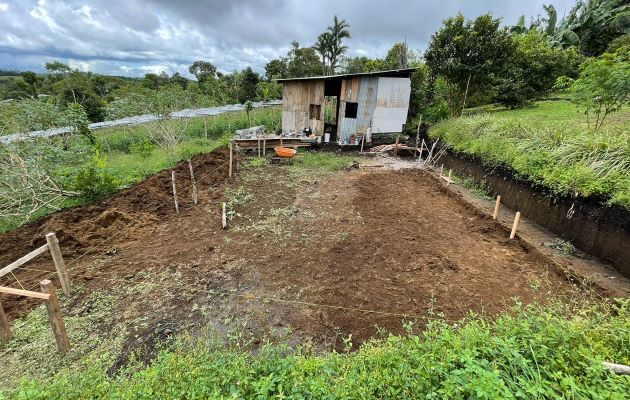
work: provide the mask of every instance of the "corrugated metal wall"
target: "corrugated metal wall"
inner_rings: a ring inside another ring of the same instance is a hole
[[[395,133],[402,132],[402,128],[406,121],[408,110],[411,88],[411,83],[410,78],[400,78],[380,77],[378,83],[378,89],[376,105],[373,115],[372,133]]]
[[[371,122],[373,111],[376,105],[378,80],[378,77],[357,77],[343,80],[341,93],[338,126],[338,137],[345,143],[349,142],[351,135],[356,134],[365,134]],[[353,102],[358,103],[357,118],[345,118],[346,102]]]
[[[351,136],[364,134],[371,125],[373,133],[397,133],[401,132],[406,121],[408,110],[411,88],[410,78],[390,77],[359,76],[342,79],[339,105],[338,128],[338,138],[344,143],[349,143]],[[283,132],[299,132],[308,126],[318,135],[323,134],[323,125],[325,101],[324,94],[325,84],[323,80],[316,81],[296,81],[284,83],[282,122]],[[358,103],[357,118],[345,118],[346,106],[348,102]],[[311,104],[321,105],[319,118],[309,120],[309,112]]]

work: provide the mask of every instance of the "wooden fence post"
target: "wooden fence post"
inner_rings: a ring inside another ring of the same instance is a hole
[[[496,201],[494,210],[493,215],[493,219],[496,220],[498,216],[500,205],[501,200],[501,196],[499,194],[496,199]]]
[[[224,230],[227,226],[227,220],[226,207],[226,203],[222,203],[222,228],[224,228]]]
[[[44,280],[40,282],[41,292],[51,295],[49,299],[45,301],[49,319],[54,334],[58,349],[61,353],[65,353],[70,350],[70,345],[65,326],[53,284],[50,280]]]
[[[266,156],[266,135],[263,131],[263,157]]]
[[[522,214],[518,211],[517,210],[515,217],[513,225],[510,236],[510,239],[514,239],[518,228],[520,223],[521,215]]]
[[[198,203],[198,193],[192,165],[191,161],[189,158],[188,162],[191,179],[192,187],[192,198],[195,205]]]
[[[2,306],[2,304],[0,301],[0,340],[7,341],[11,340],[13,337],[6,315]]]
[[[397,157],[398,153],[399,138],[397,135],[396,138],[393,152],[393,156],[396,157]]]
[[[207,115],[204,115],[204,129],[206,141],[208,138],[208,130],[207,119]]]
[[[452,170],[453,169],[449,169],[448,179],[447,182],[447,186],[449,186],[451,182]]]
[[[59,246],[59,242],[57,238],[55,233],[49,233],[45,235],[49,250],[52,256],[53,261],[56,268],[62,289],[65,295],[70,295],[70,283],[64,260]]]
[[[177,198],[176,185],[175,171],[173,169],[172,172],[172,186],[174,201],[176,213],[180,214],[179,213],[179,207]]]
[[[261,139],[259,134],[257,134],[257,144],[258,156],[260,159],[261,155]]]
[[[232,168],[233,160],[233,144],[234,143],[230,142],[229,147],[230,152],[229,153],[229,178],[233,177],[232,176],[232,172],[233,166]]]

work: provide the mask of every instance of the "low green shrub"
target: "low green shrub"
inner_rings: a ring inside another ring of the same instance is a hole
[[[553,303],[547,306],[517,306],[493,320],[472,316],[456,324],[448,323],[436,317],[428,321],[424,331],[415,334],[411,322],[405,324],[409,334],[368,341],[355,352],[315,354],[309,346],[294,348],[276,345],[264,345],[257,353],[226,346],[216,339],[182,339],[170,349],[162,352],[150,366],[135,365],[130,375],[108,377],[102,367],[94,367],[82,373],[62,373],[49,382],[26,379],[12,396],[17,399],[140,399],[173,398],[199,399],[214,398],[323,398],[331,399],[366,398],[394,399],[405,398],[491,399],[546,398],[627,399],[630,377],[616,375],[601,366],[602,361],[630,364],[630,312],[627,300],[618,306],[602,304],[575,308]]]
[[[103,156],[100,148],[96,147],[94,151],[94,155],[91,161],[83,166],[78,172],[75,178],[75,190],[81,193],[86,200],[94,200],[115,192],[118,188],[120,183],[107,167],[106,160]]]
[[[128,146],[130,153],[139,155],[143,158],[149,157],[155,149],[156,146],[150,142],[148,138],[143,138],[141,141],[132,143]]]

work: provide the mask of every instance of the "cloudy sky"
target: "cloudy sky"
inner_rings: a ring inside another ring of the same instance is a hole
[[[199,59],[210,61],[226,73],[249,65],[262,73],[267,60],[286,54],[292,39],[304,46],[311,45],[319,33],[325,30],[336,13],[350,23],[352,37],[347,43],[350,49],[349,54],[382,57],[393,42],[406,39],[411,49],[424,50],[432,33],[439,28],[442,20],[459,12],[470,18],[489,11],[503,18],[504,23],[513,24],[523,13],[528,18],[542,13],[542,3],[553,3],[562,17],[575,0],[443,0],[437,1],[363,0],[171,0],[0,0],[0,68],[42,71],[44,62],[59,59],[77,69],[118,75],[137,76],[160,71],[187,73],[187,66]]]

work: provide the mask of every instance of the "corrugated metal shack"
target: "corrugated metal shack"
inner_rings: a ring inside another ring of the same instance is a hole
[[[412,68],[393,70],[326,76],[285,79],[277,80],[283,84],[282,117],[282,134],[300,133],[308,128],[317,136],[324,136],[324,132],[330,134],[330,141],[335,141],[342,145],[358,144],[365,134],[365,143],[371,142],[371,134],[382,133],[390,134],[402,132],[406,121],[409,104]],[[325,111],[327,103],[334,111],[330,123],[325,123]]]

